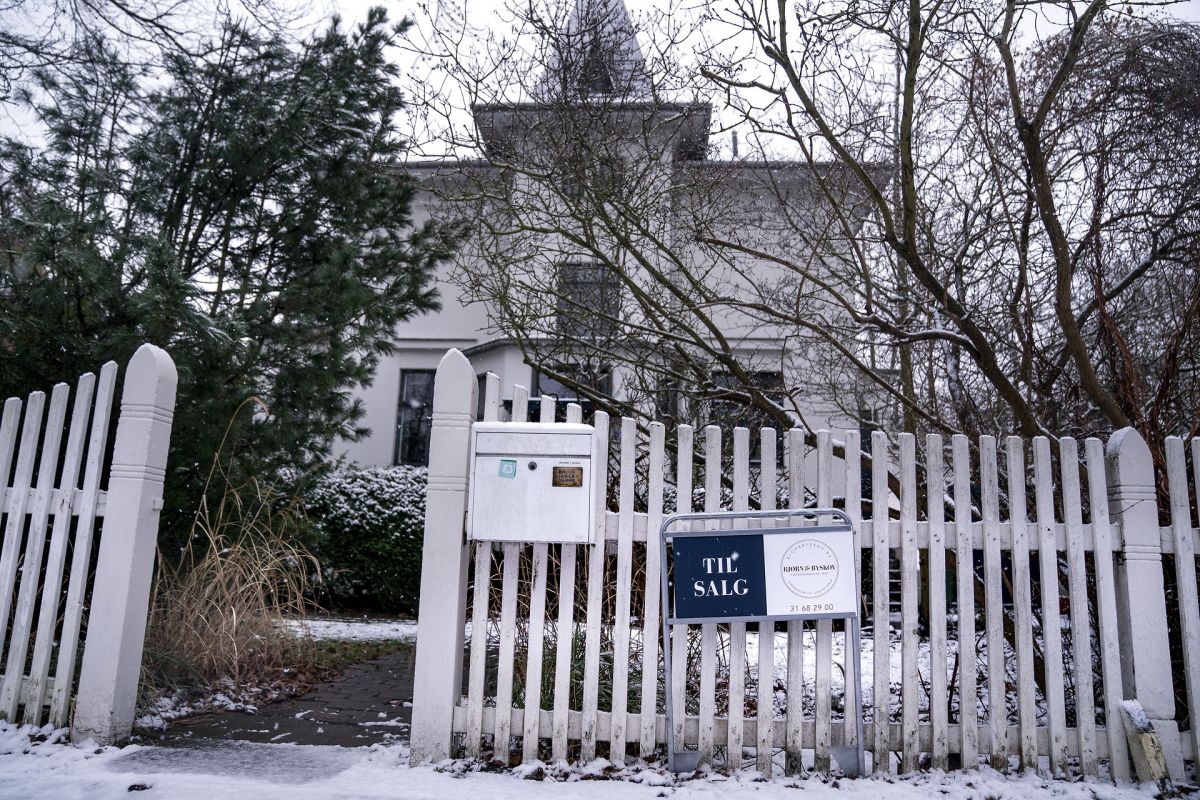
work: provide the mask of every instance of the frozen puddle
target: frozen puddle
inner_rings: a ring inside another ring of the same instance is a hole
[[[335,746],[272,744],[232,741],[198,741],[183,746],[138,748],[114,758],[105,765],[109,771],[121,773],[183,773],[246,777],[273,783],[300,784],[329,778],[346,770],[361,759],[361,752]]]

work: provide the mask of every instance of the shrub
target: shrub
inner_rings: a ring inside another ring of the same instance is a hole
[[[396,466],[362,469],[340,468],[323,477],[306,495],[305,506],[313,534],[312,546],[320,561],[325,585],[332,599],[341,604],[372,607],[396,613],[414,613],[418,604],[426,481],[426,468]]]

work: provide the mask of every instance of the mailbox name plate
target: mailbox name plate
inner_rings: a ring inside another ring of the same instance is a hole
[[[552,487],[559,487],[574,488],[583,486],[584,471],[582,466],[554,466],[552,472]]]

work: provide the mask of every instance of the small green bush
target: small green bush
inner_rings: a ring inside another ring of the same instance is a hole
[[[393,613],[415,614],[418,604],[427,470],[419,467],[397,466],[362,469],[342,468],[325,475],[306,495],[304,504],[312,532],[312,548],[320,561],[326,590],[335,604],[370,608]]]

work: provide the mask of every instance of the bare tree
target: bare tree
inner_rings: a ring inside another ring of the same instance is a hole
[[[874,351],[899,368],[905,407],[913,403],[951,426],[969,432],[1090,433],[1134,423],[1153,441],[1164,432],[1190,432],[1199,395],[1178,360],[1191,361],[1197,331],[1189,299],[1196,289],[1197,216],[1194,92],[1181,78],[1200,50],[1200,35],[1192,28],[1163,21],[1138,20],[1099,2],[1065,5],[1061,25],[1026,18],[1041,11],[1022,4],[856,5],[853,12],[821,13],[821,6],[735,3],[739,28],[756,39],[758,58],[722,58],[716,46],[704,74],[727,89],[727,98],[760,133],[793,142],[814,167],[824,155],[855,173],[871,206],[871,221],[850,252],[864,262],[843,267],[861,281]],[[1156,299],[1126,326],[1105,311],[1142,292]],[[881,114],[884,72],[864,61],[863,51],[895,65],[890,114]],[[892,160],[891,187],[873,179],[863,162],[872,156]],[[1180,400],[1187,396],[1167,425],[1149,395]],[[1175,335],[1144,321],[1147,309],[1166,310]],[[881,97],[873,107],[860,98]]]
[[[593,3],[595,18],[556,19],[531,7],[513,10],[516,32],[480,52],[443,40],[444,74],[461,93],[470,118],[430,105],[445,118],[449,150],[479,154],[472,162],[446,162],[431,181],[474,233],[456,276],[469,298],[488,302],[495,326],[541,371],[597,403],[650,417],[739,418],[805,426],[883,416],[912,431],[1086,435],[1133,423],[1153,442],[1163,434],[1195,431],[1200,398],[1196,382],[1200,150],[1195,145],[1199,93],[1188,79],[1200,55],[1200,33],[1165,19],[1138,19],[1103,2],[1063,5],[1056,21],[1023,3],[763,3],[729,0],[689,30],[667,11],[646,21],[654,51],[643,63],[633,56],[634,32],[620,5]],[[712,159],[710,134],[736,123],[746,150],[731,160]],[[676,61],[680,52],[700,54],[697,69]]]

